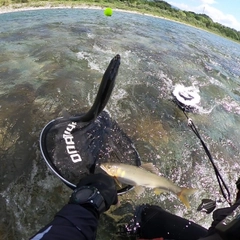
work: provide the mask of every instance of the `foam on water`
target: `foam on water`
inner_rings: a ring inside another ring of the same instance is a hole
[[[185,105],[187,106],[196,107],[197,105],[200,101],[199,89],[198,88],[194,86],[186,87],[180,84],[176,84],[173,91],[173,94],[177,99],[179,101]]]
[[[100,64],[94,59],[93,58],[91,54],[86,52],[79,52],[76,54],[78,59],[83,60],[87,60],[88,64],[88,66],[90,69],[98,71],[102,73],[104,72],[103,68],[101,68]]]
[[[186,87],[184,85],[180,84],[176,84],[174,87],[173,94],[176,99],[182,104],[187,107],[190,107],[193,112],[197,112],[199,114],[210,114],[214,108],[215,106],[215,105],[208,109],[204,109],[200,104],[201,96],[200,98],[199,92],[200,92],[199,88],[193,85],[194,86],[190,86]]]
[[[239,103],[232,99],[228,96],[227,97],[221,100],[221,102],[220,100],[218,104],[222,105],[223,107],[226,111],[240,115],[240,107]]]

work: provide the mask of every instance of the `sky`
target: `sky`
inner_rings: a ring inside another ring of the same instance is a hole
[[[173,6],[177,7],[182,10],[191,11],[197,13],[205,14],[209,16],[213,21],[237,30],[240,31],[240,0],[164,0]]]

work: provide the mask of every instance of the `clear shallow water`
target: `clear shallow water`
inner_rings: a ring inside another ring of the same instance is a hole
[[[171,94],[175,84],[199,87],[201,99],[201,112],[190,115],[208,146],[223,177],[232,192],[232,200],[235,196],[235,184],[240,168],[239,156],[240,98],[240,45],[212,34],[177,23],[141,15],[117,12],[110,18],[105,17],[102,11],[96,10],[64,9],[16,12],[0,15],[0,153],[1,174],[0,203],[1,216],[0,239],[26,239],[48,222],[67,201],[71,191],[60,182],[46,167],[40,155],[38,141],[40,131],[48,121],[61,115],[64,109],[73,114],[86,111],[93,102],[99,85],[99,81],[111,58],[117,54],[121,55],[121,64],[115,88],[106,109],[133,141],[143,161],[149,161],[157,165],[162,175],[172,180],[178,185],[199,188],[197,194],[190,199],[192,208],[189,212],[174,196],[167,194],[157,197],[148,189],[140,199],[133,191],[121,197],[122,203],[130,202],[134,206],[141,203],[152,203],[160,205],[172,212],[208,227],[212,217],[201,213],[196,213],[196,209],[202,198],[221,198],[213,170],[198,140],[188,127],[186,118],[173,102]],[[98,239],[111,239],[116,230],[116,224],[112,223],[112,216],[103,215],[99,227]],[[120,212],[112,212],[119,217],[130,209],[122,207]]]

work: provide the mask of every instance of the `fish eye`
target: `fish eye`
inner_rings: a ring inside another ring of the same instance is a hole
[[[111,166],[107,165],[106,168],[108,170],[112,169],[111,168]]]

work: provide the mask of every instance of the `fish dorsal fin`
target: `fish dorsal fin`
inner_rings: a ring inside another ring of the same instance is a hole
[[[157,167],[152,164],[154,163],[143,163],[140,167],[148,171],[157,175],[159,175],[159,172],[157,168],[155,168]]]

